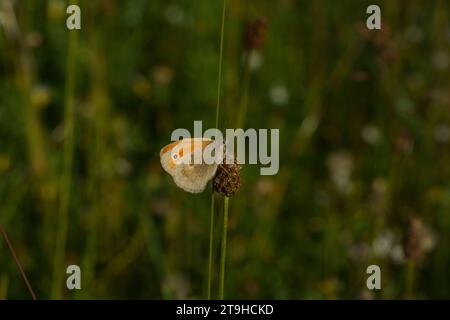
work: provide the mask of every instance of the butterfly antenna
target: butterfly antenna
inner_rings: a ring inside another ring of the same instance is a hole
[[[0,223],[0,232],[2,235],[14,259],[17,266],[26,285],[33,299],[33,300],[37,300],[36,296],[26,275],[22,267],[15,251],[2,225]]]

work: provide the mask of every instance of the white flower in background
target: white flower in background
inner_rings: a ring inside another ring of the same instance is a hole
[[[394,246],[394,243],[395,239],[394,235],[390,230],[386,230],[377,237],[374,241],[372,247],[373,252],[375,256],[383,258],[389,256]]]
[[[286,87],[282,85],[276,85],[271,88],[269,93],[272,103],[276,105],[284,105],[288,103],[289,101],[289,93]]]
[[[380,133],[377,127],[373,125],[367,125],[363,127],[361,131],[361,137],[365,143],[374,145],[378,143],[380,139]]]
[[[450,141],[450,127],[446,125],[437,125],[434,129],[434,138],[437,142],[442,143],[446,143]]]
[[[255,50],[251,50],[249,53],[248,62],[250,70],[255,71],[259,69],[262,65],[264,61],[263,57],[260,51]]]
[[[185,19],[185,13],[183,9],[179,6],[175,4],[172,4],[165,8],[165,17],[168,22],[174,25],[182,25]]]
[[[406,259],[402,245],[398,244],[395,244],[390,253],[390,258],[392,261],[394,263],[398,265],[404,264],[406,261]]]
[[[353,158],[351,154],[345,151],[338,151],[333,153],[329,156],[327,160],[327,164],[329,169],[332,181],[334,182],[338,190],[341,194],[348,195],[353,189],[353,184],[351,180],[351,174],[353,170]]]

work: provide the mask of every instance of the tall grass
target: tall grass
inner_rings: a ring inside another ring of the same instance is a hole
[[[69,219],[69,209],[72,181],[72,171],[74,147],[74,128],[75,118],[74,114],[75,92],[76,62],[79,30],[71,30],[69,34],[66,65],[66,81],[65,88],[64,137],[63,165],[60,183],[59,196],[59,207],[57,219],[57,227],[55,243],[56,247],[54,257],[52,286],[51,297],[54,299],[60,299],[63,280],[64,265]]]
[[[223,219],[223,225],[222,236],[221,249],[220,268],[219,291],[219,299],[223,300],[224,298],[225,277],[226,261],[227,240],[228,222],[228,214],[229,198],[225,196],[224,196]]]
[[[415,261],[411,259],[407,262],[406,271],[406,277],[405,294],[404,298],[407,299],[411,299],[413,298],[414,286],[415,263]]]
[[[217,93],[216,107],[215,124],[215,128],[219,129],[220,102],[221,98],[222,78],[223,55],[224,41],[225,24],[226,12],[226,0],[223,0],[222,16],[221,23],[220,41],[219,56],[218,70]],[[213,242],[214,220],[214,215],[215,193],[212,189],[211,199],[210,220],[210,235],[209,248],[208,279],[207,298],[211,299],[212,274],[213,254]]]
[[[249,88],[251,76],[251,72],[249,62],[250,57],[251,53],[251,49],[245,53],[243,68],[243,72],[241,90],[241,94],[239,106],[238,116],[236,122],[236,128],[243,128],[245,121],[248,106]]]
[[[31,296],[33,300],[37,300],[37,298],[25,272],[21,264],[13,246],[7,235],[7,234],[2,225],[0,223],[0,233],[4,240],[10,252],[13,257],[17,267],[22,277]],[[2,293],[1,291],[4,291],[4,295],[6,296],[7,286],[7,280],[6,283],[6,287],[2,288],[1,286],[0,288],[0,298]]]
[[[214,215],[215,197],[215,193],[213,189],[211,197],[210,218],[209,249],[208,275],[207,292],[207,299],[210,300],[211,298],[212,275],[213,257],[213,247],[214,225]]]

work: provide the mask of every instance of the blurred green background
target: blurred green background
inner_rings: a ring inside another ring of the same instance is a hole
[[[334,299],[450,298],[450,1],[281,0],[277,1],[228,0],[225,26],[223,76],[220,128],[280,128],[280,172],[275,176],[260,176],[258,165],[245,165],[241,171],[242,188],[230,201],[228,250],[225,291],[225,298]],[[0,0],[0,222],[10,237],[38,298],[97,299],[128,299],[205,298],[207,285],[210,191],[195,196],[178,189],[159,163],[159,150],[170,141],[171,130],[181,127],[193,130],[193,120],[203,120],[204,128],[214,127],[216,101],[222,0],[80,0],[82,30],[69,32],[66,27],[66,0]],[[0,241],[0,299],[26,299],[30,297],[6,244]],[[217,197],[213,297],[217,297],[218,261],[221,220],[221,197]],[[76,264],[82,268],[82,290],[65,290],[66,266]],[[382,269],[382,290],[370,291],[366,289],[366,268],[375,263]],[[369,4],[379,4],[382,11],[382,30],[369,31],[365,26]]]

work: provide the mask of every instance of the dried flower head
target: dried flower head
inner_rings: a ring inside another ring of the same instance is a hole
[[[240,174],[241,166],[236,163],[229,164],[221,164],[218,168],[215,176],[213,179],[213,187],[215,191],[227,197],[233,196],[239,189],[241,185],[240,178]]]
[[[263,46],[266,40],[267,36],[267,19],[263,17],[259,17],[254,20],[249,22],[245,28],[244,37],[244,45],[247,50],[259,49]]]
[[[408,259],[413,260],[419,260],[429,251],[434,247],[434,240],[433,236],[423,223],[421,219],[415,217],[410,219],[408,228],[404,242],[404,249],[405,255]]]

